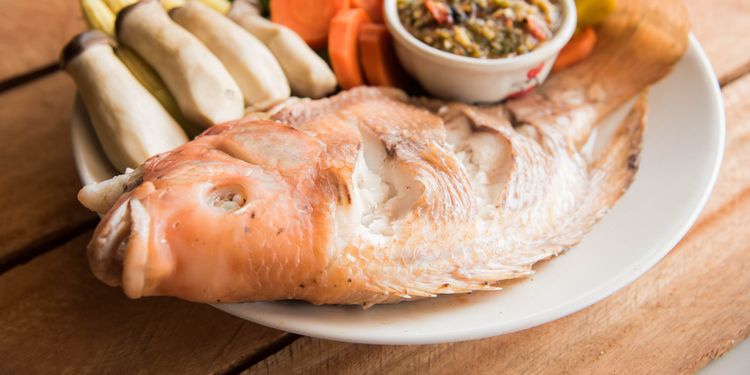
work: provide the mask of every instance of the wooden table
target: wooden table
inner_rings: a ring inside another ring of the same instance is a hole
[[[110,288],[95,280],[88,269],[83,250],[98,219],[75,201],[79,186],[70,145],[70,116],[75,87],[70,79],[56,69],[55,61],[63,43],[85,27],[76,0],[47,0],[25,1],[0,0],[0,169],[3,175],[0,187],[0,373],[239,373],[355,373],[359,374],[460,373],[609,373],[615,372],[664,374],[694,372],[750,335],[750,37],[750,3],[746,0],[688,0],[694,30],[707,52],[722,86],[728,121],[727,151],[716,190],[694,228],[665,259],[634,283],[604,301],[566,318],[521,332],[472,342],[425,346],[378,346],[346,344],[293,335],[240,320],[208,306],[166,298],[128,300],[119,289]]]

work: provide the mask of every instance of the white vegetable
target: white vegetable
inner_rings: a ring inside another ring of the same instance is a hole
[[[272,22],[262,17],[249,5],[240,1],[235,1],[228,15],[233,20],[260,40],[269,48],[281,65],[289,81],[293,93],[298,96],[316,98],[320,98],[335,91],[337,83],[334,74],[323,59],[319,56],[293,31],[281,25]]]
[[[238,84],[244,96],[246,104],[251,105],[255,108],[264,109],[283,101],[290,96],[289,84],[283,71],[276,59],[264,44],[235,23],[206,5],[196,0],[190,0],[183,6],[172,9],[169,14],[172,19],[194,35],[215,54],[224,65]]]
[[[61,63],[65,70],[74,79],[83,102],[91,119],[98,138],[108,158],[118,170],[123,171],[129,167],[135,168],[140,165],[148,158],[158,153],[168,151],[188,141],[184,131],[159,103],[137,80],[115,54],[107,38],[98,31],[90,31],[81,34],[72,40],[64,49]]]
[[[244,111],[244,100],[240,89],[232,77],[216,56],[194,36],[171,20],[157,0],[144,0],[125,8],[119,13],[116,23],[116,32],[118,39],[141,55],[159,74],[173,95],[186,118],[205,127],[218,123],[240,118]]]

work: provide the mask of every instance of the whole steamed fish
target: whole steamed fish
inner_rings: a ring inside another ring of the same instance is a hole
[[[212,127],[190,143],[152,158],[136,171],[84,188],[78,196],[87,207],[105,214],[89,246],[89,261],[96,276],[109,285],[121,285],[128,296],[168,295],[201,302],[259,301],[297,299],[318,303],[370,305],[445,294],[497,289],[500,281],[531,274],[533,264],[576,245],[631,184],[637,169],[647,105],[643,94],[602,152],[592,161],[580,150],[594,125],[604,116],[666,74],[687,47],[687,30],[683,7],[668,1],[672,15],[662,14],[663,2],[628,2],[601,28],[601,46],[587,61],[552,77],[538,93],[503,105],[477,106],[410,99],[399,91],[361,87],[326,99],[290,104],[267,120],[241,120]]]

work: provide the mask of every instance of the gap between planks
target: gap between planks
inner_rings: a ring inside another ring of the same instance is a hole
[[[272,342],[254,354],[236,364],[221,374],[223,375],[237,375],[263,361],[292,344],[302,336],[286,332],[285,334],[275,341]]]
[[[15,267],[26,263],[43,254],[71,241],[79,235],[94,228],[100,220],[97,218],[92,218],[70,228],[64,228],[58,231],[47,234],[35,240],[8,256],[0,260],[0,275]]]
[[[0,93],[4,92],[41,78],[54,73],[59,70],[59,66],[56,64],[51,64],[41,68],[10,78],[4,81],[0,82]]]

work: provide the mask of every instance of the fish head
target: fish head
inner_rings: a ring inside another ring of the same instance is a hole
[[[317,186],[320,145],[297,130],[277,123],[262,121],[245,124],[212,128],[196,140],[173,151],[152,157],[143,165],[143,182],[120,198],[99,225],[89,246],[89,261],[96,276],[110,285],[121,285],[128,296],[135,298],[147,295],[161,295],[163,290],[189,300],[211,302],[294,297],[272,295],[273,291],[293,288],[264,288],[260,285],[299,285],[307,282],[323,263],[321,253],[328,242],[324,228],[331,220],[331,213],[326,208],[326,191]]]

